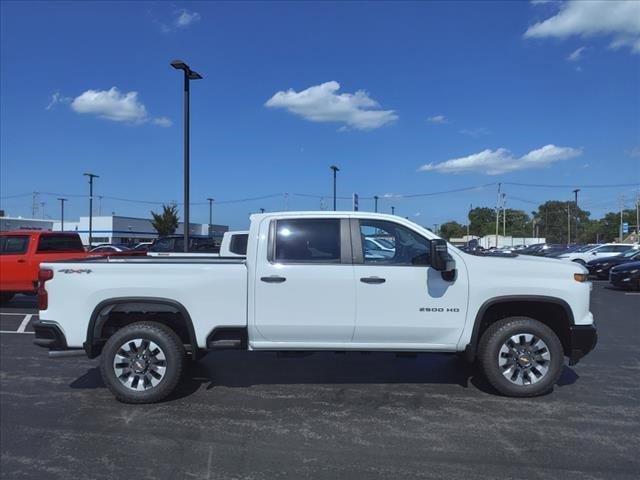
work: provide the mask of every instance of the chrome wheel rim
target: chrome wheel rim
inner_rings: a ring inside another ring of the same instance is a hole
[[[141,338],[128,340],[119,347],[114,358],[113,365],[113,369],[116,376],[121,383],[130,390],[139,391],[147,390],[153,388],[159,384],[165,376],[167,363],[165,355],[163,351],[155,342]]]
[[[551,356],[547,344],[539,337],[535,335],[527,333],[518,333],[506,340],[500,349],[498,355],[498,364],[504,377],[512,383],[520,386],[535,384],[545,377],[549,370]]]

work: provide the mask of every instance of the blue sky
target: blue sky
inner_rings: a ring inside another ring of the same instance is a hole
[[[143,217],[160,206],[114,199],[165,202],[182,200],[182,114],[181,75],[168,65],[173,58],[184,59],[205,78],[192,84],[192,221],[208,221],[207,196],[222,201],[215,207],[214,221],[244,228],[248,214],[260,209],[320,209],[321,194],[331,206],[331,164],[339,165],[339,208],[349,209],[354,191],[363,197],[380,196],[380,210],[390,210],[429,226],[451,219],[464,222],[469,204],[495,206],[496,182],[564,185],[568,188],[537,188],[506,184],[507,206],[531,211],[540,200],[571,198],[573,186],[596,184],[637,184],[633,186],[581,190],[579,203],[597,215],[616,209],[621,192],[632,207],[640,182],[640,2],[538,2],[307,3],[2,2],[1,30],[0,184],[3,208],[10,214],[30,216],[32,191],[66,194],[66,218],[76,218],[87,211],[85,171],[97,172],[96,195],[103,195],[102,212]],[[47,216],[58,217],[56,195],[41,194]],[[407,198],[403,195],[462,189],[479,188],[445,195]],[[272,197],[236,203],[221,202],[262,196]],[[373,200],[362,199],[361,208],[373,209]]]

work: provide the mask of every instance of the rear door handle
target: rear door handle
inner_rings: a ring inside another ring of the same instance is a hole
[[[282,283],[286,281],[286,278],[281,276],[274,275],[270,276],[261,277],[261,281],[268,283]]]
[[[26,263],[26,260],[24,259],[19,259],[18,258],[17,263]]]
[[[380,284],[385,283],[386,279],[384,278],[379,277],[375,276],[370,276],[372,277],[364,277],[360,278],[360,281],[364,283],[371,284]]]

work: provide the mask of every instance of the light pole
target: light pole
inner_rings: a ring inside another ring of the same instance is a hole
[[[265,209],[264,208],[260,208],[260,213],[265,213]]]
[[[573,191],[574,195],[575,207],[575,234],[576,242],[578,239],[578,225],[579,221],[578,202],[578,194],[580,191],[580,189],[574,189]]]
[[[378,210],[378,201],[379,197],[376,195],[375,197],[374,195],[375,208],[376,209],[374,209],[377,214]]]
[[[59,202],[60,200],[61,208],[61,231],[64,231],[64,202],[68,200],[69,199],[63,198],[58,198]]]
[[[200,74],[192,70],[186,63],[181,60],[175,60],[171,62],[171,66],[178,70],[183,70],[184,74],[184,166],[184,215],[183,223],[184,251],[188,253],[189,247],[189,231],[190,227],[189,208],[189,140],[190,130],[189,99],[189,89],[191,80],[203,79]]]
[[[336,195],[336,181],[337,173],[340,169],[335,165],[330,166],[330,168],[333,172],[333,210],[335,211],[337,210]]]
[[[212,236],[212,208],[214,200],[214,198],[207,198],[207,200],[209,203],[209,219],[208,232],[208,236]]]
[[[93,182],[94,178],[99,178],[99,176],[95,174],[91,173],[84,173],[83,175],[89,177],[89,247],[93,246],[92,245],[92,220],[93,210],[92,212],[93,204]]]
[[[391,211],[392,215],[395,215],[395,206],[391,206]]]

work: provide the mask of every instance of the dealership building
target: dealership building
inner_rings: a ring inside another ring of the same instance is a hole
[[[150,219],[110,215],[108,216],[93,216],[92,221],[92,241],[94,245],[107,243],[112,244],[133,244],[152,241],[158,237],[158,233],[154,228]],[[86,246],[89,242],[89,216],[83,216],[76,222],[64,221],[64,231],[77,232]],[[190,223],[189,234],[196,236],[208,236],[209,224]],[[220,236],[229,229],[226,225],[211,225],[211,233],[215,236]],[[62,231],[63,229],[60,221],[53,221],[53,231]],[[184,224],[180,222],[175,234],[182,234]]]

